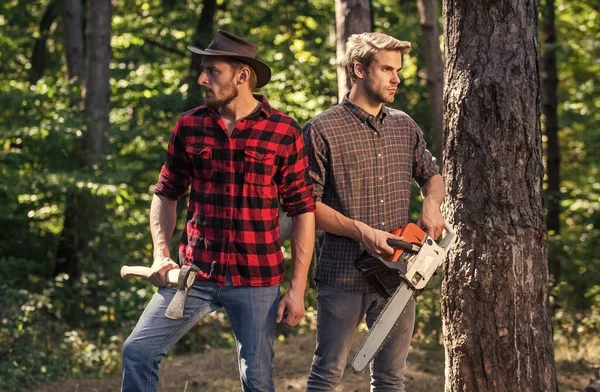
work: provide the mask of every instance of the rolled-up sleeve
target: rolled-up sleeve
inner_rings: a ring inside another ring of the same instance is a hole
[[[292,216],[315,211],[315,204],[313,194],[313,187],[308,174],[308,159],[305,153],[304,143],[299,127],[294,122],[290,125],[293,136],[292,142],[287,145],[283,148],[281,162],[278,168],[280,180],[278,189],[283,203],[283,208],[287,213],[288,216]]]
[[[321,202],[326,181],[326,177],[328,164],[327,160],[326,145],[318,128],[310,121],[303,127],[303,132],[309,165],[309,175],[313,185],[315,202]]]
[[[433,175],[440,174],[436,164],[436,160],[427,148],[421,129],[413,121],[413,127],[415,134],[414,156],[412,176],[421,188]]]
[[[187,193],[191,180],[191,163],[185,151],[185,146],[184,139],[181,134],[182,131],[181,118],[176,124],[172,133],[165,160],[158,177],[158,181],[154,188],[154,194],[162,195],[172,200],[176,200],[183,195]]]

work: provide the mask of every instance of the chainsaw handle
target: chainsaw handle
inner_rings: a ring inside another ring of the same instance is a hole
[[[455,236],[455,234],[451,225],[447,222],[445,222],[445,230],[446,232],[444,238],[439,242],[439,246],[446,250],[449,248],[453,241]]]
[[[421,248],[420,247],[409,242],[397,239],[389,239],[386,241],[389,246],[395,249],[402,249],[414,252],[419,252],[417,251]]]

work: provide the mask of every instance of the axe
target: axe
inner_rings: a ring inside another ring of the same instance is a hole
[[[165,312],[165,317],[172,319],[181,319],[183,316],[188,291],[193,285],[196,279],[198,272],[198,268],[194,265],[185,265],[178,269],[172,269],[167,272],[167,282],[171,285],[177,285],[177,291],[175,295],[171,300]],[[133,276],[137,276],[147,278],[151,274],[151,269],[147,267],[137,266],[123,266],[120,273],[122,278],[127,278]]]

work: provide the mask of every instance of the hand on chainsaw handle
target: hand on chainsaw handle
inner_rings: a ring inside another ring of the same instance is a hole
[[[305,312],[304,303],[304,290],[290,288],[287,292],[281,299],[279,305],[277,317],[277,323],[282,322],[292,327],[298,324],[304,316]]]
[[[403,238],[381,230],[375,229],[365,224],[359,223],[360,238],[358,240],[364,249],[369,253],[374,253],[384,255],[390,255],[394,253],[394,249],[387,244],[387,239],[393,239],[402,240]]]
[[[443,231],[445,226],[445,221],[440,211],[440,205],[433,200],[429,201],[426,197],[423,202],[422,212],[419,216],[417,223],[417,225],[427,231],[427,234],[435,240],[439,238]]]
[[[180,268],[178,264],[174,262],[171,258],[164,256],[156,256],[153,263],[151,267],[151,272],[148,278],[155,286],[160,287],[165,287],[169,285],[167,278],[167,273],[169,270],[176,269]]]

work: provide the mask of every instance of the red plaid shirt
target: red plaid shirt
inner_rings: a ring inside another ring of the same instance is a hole
[[[209,279],[224,286],[228,268],[234,286],[273,286],[282,280],[284,268],[279,229],[279,202],[281,197],[284,209],[291,216],[314,211],[315,206],[307,168],[308,164],[300,128],[292,118],[272,108],[263,96],[254,95],[261,102],[255,111],[237,124],[230,137],[225,132],[226,128],[218,112],[202,106],[182,114],[174,127],[165,161],[155,187],[155,193],[174,200],[185,194],[191,185],[187,219],[179,247],[179,257],[182,264],[195,264],[200,270],[199,279]]]

